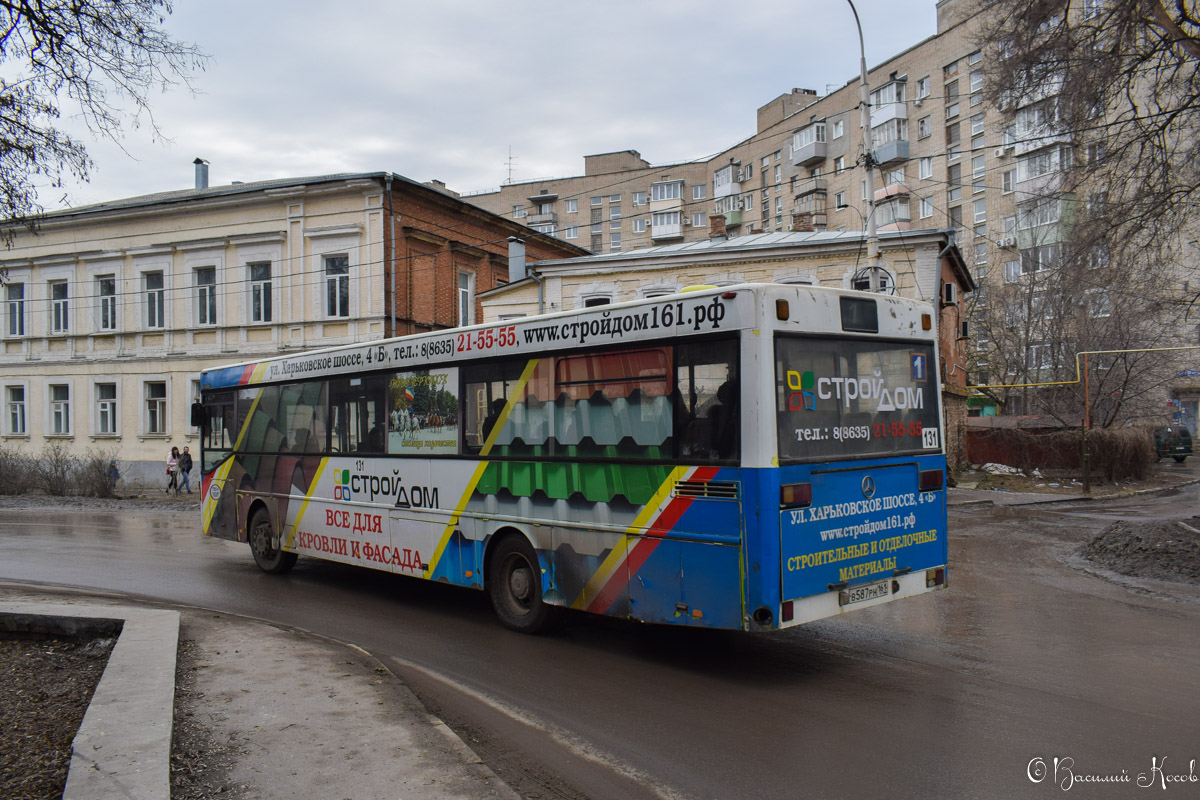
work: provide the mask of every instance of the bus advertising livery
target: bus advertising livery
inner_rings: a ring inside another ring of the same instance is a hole
[[[202,427],[203,533],[249,544],[253,558],[265,572],[286,573],[302,555],[487,591],[503,624],[526,633],[545,629],[568,608],[645,622],[769,631],[945,587],[947,558],[945,472],[936,339],[930,306],[896,297],[794,285],[741,285],[297,354],[204,371],[194,421]]]

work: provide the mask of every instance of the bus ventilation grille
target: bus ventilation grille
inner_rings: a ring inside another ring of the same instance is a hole
[[[678,497],[689,497],[723,499],[738,499],[738,486],[737,482],[719,481],[700,482],[692,481],[680,481],[675,484],[674,495]]]

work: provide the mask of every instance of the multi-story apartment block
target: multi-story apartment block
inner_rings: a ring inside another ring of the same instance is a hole
[[[160,480],[169,446],[197,443],[189,414],[202,369],[300,349],[342,344],[474,323],[482,317],[476,295],[508,280],[509,237],[528,238],[525,252],[534,260],[581,255],[584,251],[467,204],[438,189],[384,172],[269,181],[208,188],[206,165],[197,164],[197,188],[105,203],[46,215],[36,234],[18,230],[0,262],[0,445],[35,452],[55,441],[78,453],[90,450],[115,453],[128,480]]]
[[[1102,158],[1103,143],[1085,143],[1054,126],[1052,81],[1041,95],[1024,96],[1021,107],[1002,110],[988,100],[989,59],[997,55],[980,41],[990,4],[976,0],[940,0],[937,32],[870,69],[870,161],[876,168],[874,195],[868,199],[860,102],[861,84],[857,79],[824,96],[797,88],[758,108],[755,134],[708,159],[652,166],[633,151],[585,157],[585,175],[512,184],[464,198],[496,213],[520,216],[536,208],[542,231],[605,254],[707,238],[710,218],[721,215],[730,237],[781,231],[863,230],[872,212],[880,232],[949,227],[980,288],[974,304],[986,312],[988,288],[1027,282],[1062,262],[1063,243],[1085,199],[1054,194],[1057,176],[1071,160]],[[1193,421],[1200,392],[1183,369],[1168,393]],[[1044,363],[1047,344],[1025,335],[1016,358],[1019,366]],[[1093,274],[1096,283],[1087,298],[1101,312],[1110,302],[1099,271]],[[1013,375],[981,371],[977,377],[1002,382]],[[1076,13],[1095,14],[1097,3],[1082,3]],[[1100,266],[1107,264],[1104,251],[1089,256]],[[997,345],[980,336],[979,350]],[[893,282],[900,265],[887,265]],[[1027,380],[1049,380],[1043,371]]]

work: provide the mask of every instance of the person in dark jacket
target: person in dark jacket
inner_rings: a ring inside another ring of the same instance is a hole
[[[187,493],[192,493],[190,486],[190,472],[193,466],[193,461],[187,446],[185,446],[182,453],[179,458],[178,463],[181,478],[180,481],[180,489],[186,489]]]

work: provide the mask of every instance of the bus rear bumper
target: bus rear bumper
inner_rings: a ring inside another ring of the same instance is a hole
[[[782,629],[839,615],[946,588],[947,584],[947,568],[942,566],[896,576],[882,577],[875,580],[829,591],[823,594],[783,601],[779,610],[777,628]]]

